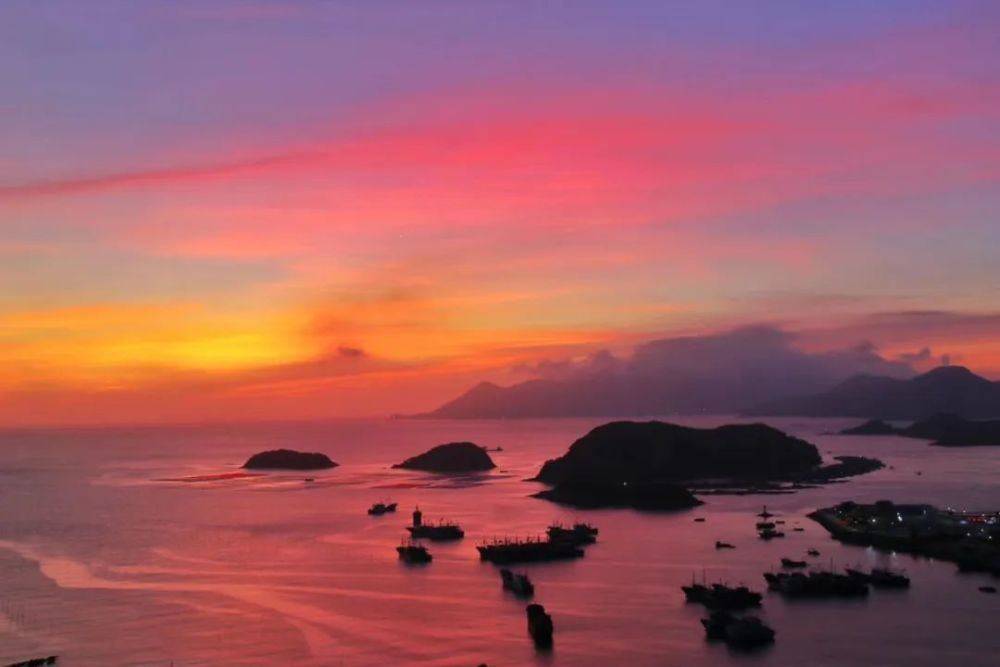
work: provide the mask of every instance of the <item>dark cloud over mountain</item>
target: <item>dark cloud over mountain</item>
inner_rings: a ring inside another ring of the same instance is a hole
[[[485,382],[430,414],[442,417],[512,417],[638,415],[702,412],[734,412],[756,403],[823,390],[852,375],[862,373],[904,378],[913,375],[913,368],[904,360],[889,360],[879,355],[873,344],[865,343],[846,349],[813,353],[797,348],[794,335],[773,326],[753,326],[711,335],[668,338],[643,343],[628,357],[618,357],[604,350],[577,362],[545,362],[535,367],[537,378],[505,388]]]

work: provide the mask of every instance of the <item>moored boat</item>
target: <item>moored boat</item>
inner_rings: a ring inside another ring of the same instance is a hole
[[[405,542],[396,548],[400,559],[411,564],[420,564],[432,562],[432,557],[428,550],[424,546],[410,542]]]
[[[500,564],[568,559],[576,558],[584,556],[584,550],[572,542],[544,540],[527,538],[529,539],[499,539],[482,543],[476,547],[482,560]]]
[[[529,633],[537,647],[546,648],[552,645],[554,626],[551,616],[547,613],[542,605],[538,604],[531,604],[526,607],[527,627]]]
[[[725,634],[725,639],[727,643],[735,646],[748,648],[774,642],[775,633],[773,629],[766,625],[758,617],[749,616],[737,619],[726,627]]]
[[[575,523],[570,529],[557,524],[553,524],[547,528],[547,535],[550,541],[564,541],[579,545],[591,544],[595,542],[599,531],[597,528],[585,523]]]
[[[437,541],[456,540],[464,537],[464,532],[456,523],[441,521],[435,524],[424,524],[422,518],[422,513],[418,508],[413,513],[413,524],[405,528],[410,532],[412,538],[418,539],[423,538]]]
[[[523,573],[515,573],[505,568],[500,570],[503,588],[510,591],[520,597],[531,597],[534,593],[534,587],[528,576]]]
[[[390,503],[388,504],[380,502],[376,502],[367,511],[369,515],[382,515],[386,513],[394,513],[397,507],[397,503]]]
[[[689,586],[681,586],[687,601],[699,603],[710,609],[727,610],[738,610],[760,606],[762,598],[761,594],[751,590],[744,586],[732,587],[719,583],[709,585],[693,583]]]

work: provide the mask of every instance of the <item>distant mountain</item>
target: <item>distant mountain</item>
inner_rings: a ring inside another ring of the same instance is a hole
[[[830,417],[854,417],[874,419],[915,420],[939,413],[947,413],[970,419],[1000,417],[1000,382],[992,382],[961,366],[942,366],[921,375],[905,380],[879,376],[863,375],[855,376],[824,392],[787,399],[763,402],[747,412],[754,415]]]
[[[1000,446],[1000,420],[992,420],[976,421],[965,419],[954,414],[940,413],[918,421],[907,427],[895,427],[881,420],[870,420],[859,426],[843,430],[840,434],[855,435],[892,435],[931,440],[933,445],[951,447],[988,446]]]
[[[822,391],[857,373],[911,378],[913,371],[907,364],[880,357],[871,346],[861,345],[853,348],[813,354],[795,348],[792,335],[763,325],[708,335],[670,338],[649,341],[636,347],[629,357],[617,357],[607,351],[598,352],[584,361],[547,363],[535,368],[538,378],[504,387],[486,382],[478,384],[464,394],[422,417],[457,418],[636,417],[691,413],[733,413],[758,402],[767,402]]]

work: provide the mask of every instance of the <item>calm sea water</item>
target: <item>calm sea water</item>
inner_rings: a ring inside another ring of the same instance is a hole
[[[1000,507],[1000,448],[944,449],[897,437],[862,438],[827,435],[850,420],[770,420],[771,424],[814,442],[824,454],[875,454],[893,467],[839,484],[786,496],[706,497],[706,506],[688,512],[657,514],[623,510],[573,511],[528,496],[540,487],[524,480],[599,420],[482,421],[359,421],[261,426],[0,432],[0,663],[58,652],[62,665],[404,665],[885,665],[995,665],[1000,651],[1000,597],[978,593],[988,576],[958,574],[953,565],[835,544],[805,513],[842,500],[892,499],[980,509]],[[704,641],[700,607],[685,604],[679,586],[695,577],[746,583],[764,591],[763,572],[776,567],[781,556],[802,557],[808,548],[820,549],[823,566],[889,564],[909,572],[914,585],[906,592],[875,592],[865,601],[788,602],[768,594],[760,615],[778,632],[775,646],[745,655]],[[479,561],[475,542],[496,535],[541,534],[548,523],[578,519],[599,525],[601,539],[578,561],[526,566],[536,585],[536,597],[555,617],[555,650],[537,654],[525,632],[524,603],[502,592],[496,567]],[[477,479],[455,480],[389,469],[389,465],[436,444],[463,438],[505,450],[493,455],[501,470]],[[342,466],[331,471],[208,482],[170,482],[162,479],[231,472],[255,451],[281,446],[326,452]],[[419,569],[401,565],[394,550],[417,503],[429,518],[454,518],[467,530],[464,541],[431,547],[435,562]],[[788,523],[806,528],[765,544],[754,536],[755,515],[764,501]],[[364,510],[377,499],[398,501],[401,513],[373,519]],[[722,418],[678,419],[703,426],[730,421]],[[716,539],[736,544],[733,551],[715,551]]]

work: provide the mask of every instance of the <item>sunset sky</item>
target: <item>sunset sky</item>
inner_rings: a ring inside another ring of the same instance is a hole
[[[1000,380],[1000,8],[996,2],[429,2],[21,2],[0,5],[0,425],[356,416],[429,409],[484,378],[504,383],[526,379],[539,362],[574,359],[604,348],[622,356],[646,340],[765,324],[788,331],[802,349],[829,350],[871,342],[886,359],[908,359],[921,371],[947,358]]]

